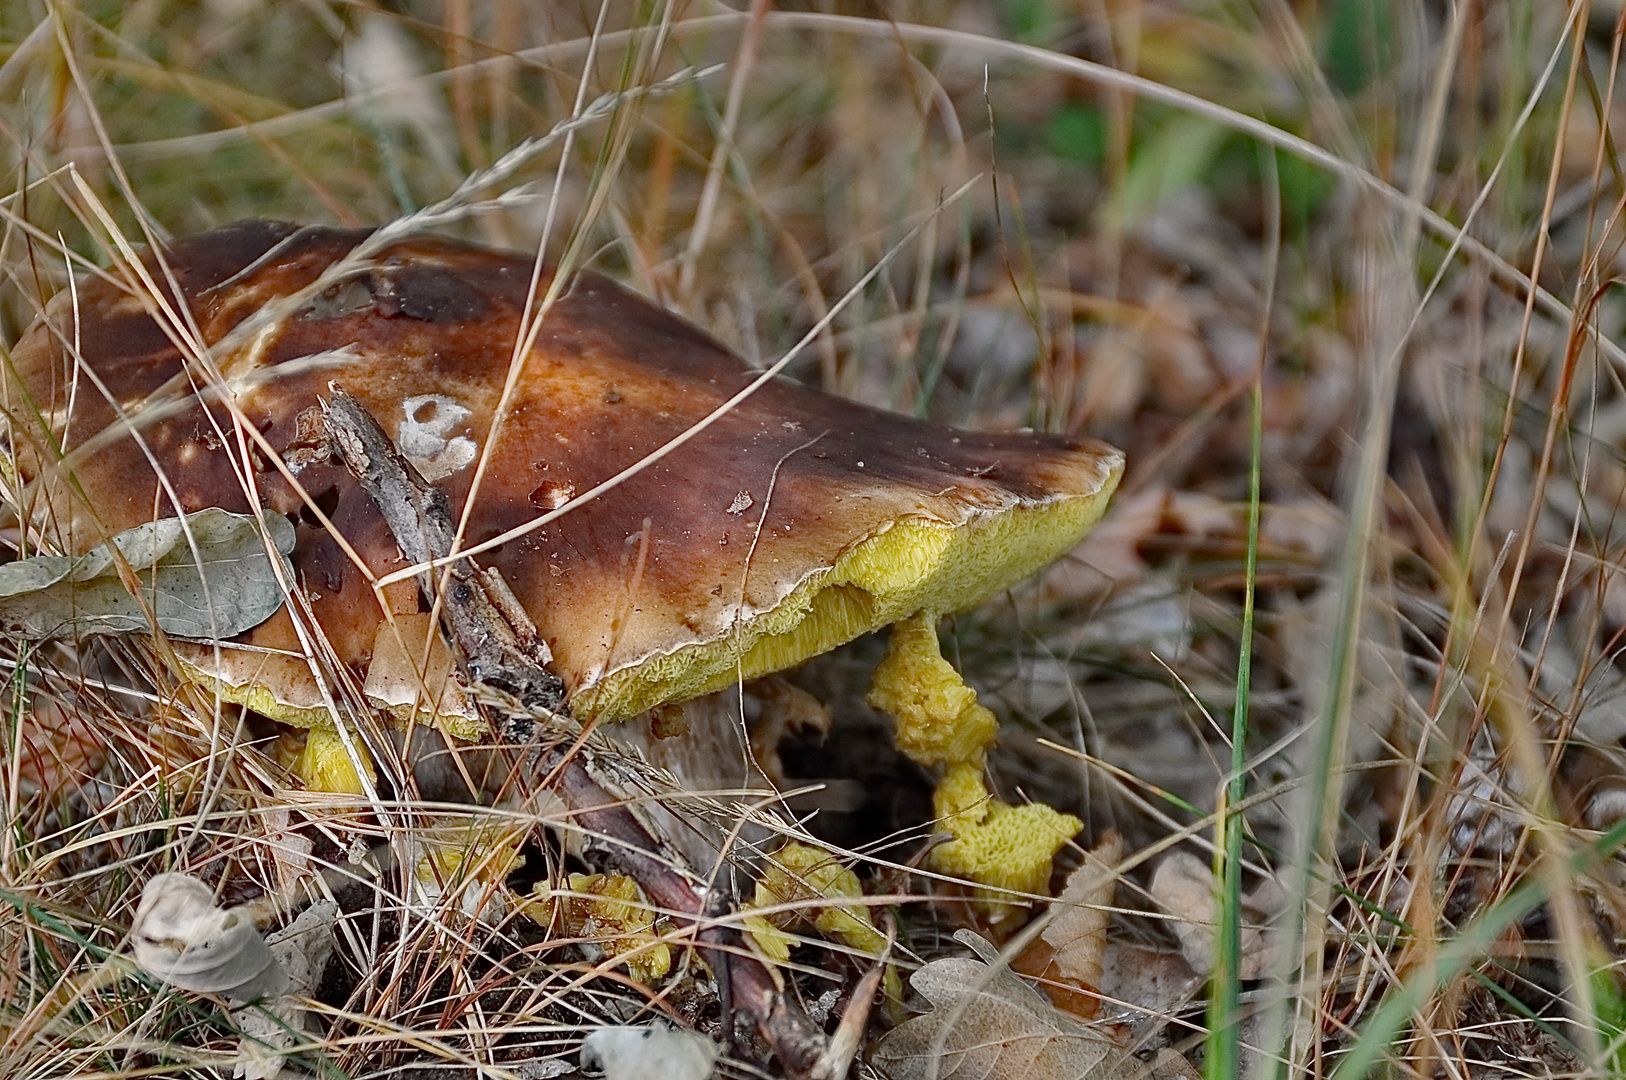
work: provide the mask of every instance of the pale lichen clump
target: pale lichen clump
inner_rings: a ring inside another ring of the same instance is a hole
[[[933,615],[922,613],[893,625],[888,654],[876,670],[867,701],[896,720],[896,745],[921,766],[945,769],[934,795],[934,808],[941,825],[954,838],[934,848],[929,858],[933,870],[975,883],[977,900],[985,913],[996,919],[1012,913],[1013,894],[1047,894],[1055,855],[1083,826],[1080,820],[1039,803],[1012,806],[992,797],[983,778],[987,755],[997,737],[997,718],[977,702],[976,695],[940,653]]]

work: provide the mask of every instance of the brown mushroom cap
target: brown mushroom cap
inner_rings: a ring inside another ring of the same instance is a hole
[[[1047,435],[970,433],[917,421],[774,379],[700,434],[593,500],[478,557],[500,571],[549,644],[577,715],[617,719],[782,668],[919,611],[946,612],[970,606],[1063,554],[1099,517],[1123,467],[1120,453],[1102,444]],[[298,580],[337,658],[363,680],[387,615],[371,586],[285,477],[258,452],[246,485],[229,412],[165,334],[138,293],[92,279],[79,287],[77,316],[63,292],[15,349],[7,405],[17,457],[32,486],[30,512],[74,552],[177,508],[157,481],[156,461],[186,512],[212,505],[247,513],[255,502],[296,519]],[[314,439],[313,410],[331,382],[357,397],[461,514],[508,370],[532,271],[530,258],[433,238],[390,245],[338,283],[288,309],[217,359],[239,407],[377,577],[403,569],[401,554],[372,501]],[[549,312],[526,363],[471,515],[465,543],[476,544],[530,522],[662,448],[741,389],[756,374],[698,329],[599,276],[582,273]],[[163,255],[188,310],[210,346],[267,304],[303,289],[366,238],[367,232],[249,222],[174,243]],[[229,696],[287,721],[321,723],[320,695],[288,609],[235,641],[245,647],[220,669],[198,648],[192,661]],[[357,358],[338,368],[294,362],[347,345]],[[419,610],[411,585],[387,593],[399,613]],[[53,462],[60,451],[81,497]]]

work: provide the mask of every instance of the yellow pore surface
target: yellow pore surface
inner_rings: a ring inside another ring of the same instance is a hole
[[[684,645],[608,673],[601,682],[578,691],[571,703],[577,716],[621,720],[663,703],[688,701],[745,680],[785,669],[920,611],[946,613],[962,610],[1037,571],[1071,548],[1102,515],[1117,479],[1116,474],[1095,494],[982,512],[958,523],[927,517],[902,517],[879,532],[853,543],[829,567],[810,574],[773,608],[746,616],[723,638]]]

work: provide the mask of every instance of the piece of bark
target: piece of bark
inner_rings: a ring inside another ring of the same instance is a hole
[[[477,684],[498,688],[529,710],[559,712],[564,708],[564,683],[546,667],[552,657],[524,612],[495,571],[481,571],[468,558],[460,558],[442,569],[425,569],[419,573],[419,586],[430,601],[440,603],[443,621],[463,653],[470,677]],[[427,484],[397,450],[369,413],[351,396],[335,389],[323,406],[335,450],[378,506],[408,562],[423,567],[451,552],[456,532],[446,494]]]

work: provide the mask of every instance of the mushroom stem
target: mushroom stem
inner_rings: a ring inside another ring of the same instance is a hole
[[[1010,806],[991,796],[983,777],[989,751],[997,741],[998,721],[940,652],[934,614],[923,612],[893,625],[888,653],[876,670],[867,702],[895,719],[897,746],[924,768],[945,767],[934,796],[934,810],[952,840],[931,850],[932,869],[975,883],[978,908],[995,923],[1016,916],[1031,895],[1048,895],[1055,854],[1084,827],[1082,821],[1039,802]]]
[[[642,825],[626,804],[594,780],[576,745],[547,751],[539,762],[583,830],[591,847],[610,867],[635,879],[656,906],[692,928],[706,959],[735,1006],[752,1021],[792,1077],[812,1077],[829,1041],[762,962],[741,948],[738,929],[718,920],[703,891]],[[467,674],[476,687],[501,691],[479,695],[485,705],[504,709],[505,727],[524,731],[535,717],[564,712],[557,677],[546,669],[547,650],[517,605],[506,601],[501,577],[462,558],[452,563],[442,596],[427,573],[419,576],[426,596],[439,601],[443,628],[463,652]],[[448,556],[454,534],[448,502],[400,454],[369,412],[350,396],[335,389],[326,405],[325,417],[335,451],[374,499],[407,559],[420,565]]]

